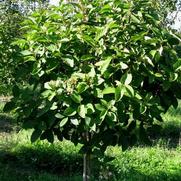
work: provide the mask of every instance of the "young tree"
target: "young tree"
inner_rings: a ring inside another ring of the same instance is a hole
[[[132,1],[106,0],[103,1],[97,0],[90,1],[82,1],[78,3],[61,3],[59,7],[55,7],[49,10],[43,10],[32,14],[24,23],[24,28],[27,31],[23,38],[15,42],[21,49],[19,56],[14,58],[18,65],[15,77],[17,84],[13,89],[13,97],[11,102],[7,103],[4,109],[5,111],[14,110],[18,115],[18,120],[22,122],[24,128],[34,128],[31,138],[32,143],[38,139],[46,139],[53,144],[55,134],[60,141],[64,139],[71,140],[75,145],[81,142],[82,146],[81,150],[84,154],[84,181],[90,180],[90,154],[96,154],[99,152],[104,152],[109,145],[119,145],[124,150],[135,144],[138,139],[148,143],[150,142],[147,136],[147,130],[151,127],[157,128],[162,119],[160,115],[162,112],[166,112],[172,104],[175,108],[178,105],[177,98],[181,98],[180,91],[180,87],[181,59],[178,59],[177,52],[173,49],[179,42],[179,38],[166,29],[161,28],[158,14],[151,1],[141,0]]]

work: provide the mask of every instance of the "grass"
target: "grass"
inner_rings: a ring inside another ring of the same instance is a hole
[[[82,180],[81,174],[83,165],[82,164],[82,156],[78,152],[81,145],[75,146],[71,143],[67,141],[59,142],[55,142],[54,144],[50,144],[45,141],[38,141],[32,145],[30,142],[30,137],[31,131],[20,130],[18,133],[17,128],[11,115],[7,115],[2,112],[3,104],[0,104],[0,180],[5,181],[78,181]],[[107,149],[105,157],[101,158],[97,161],[93,160],[92,167],[93,168],[92,175],[94,175],[93,181],[99,180],[122,181],[163,181],[161,180],[170,181],[177,181],[181,180],[181,146],[179,143],[181,128],[181,101],[177,110],[171,109],[163,117],[165,121],[163,128],[158,135],[159,139],[156,139],[154,146],[150,147],[146,146],[138,146],[124,152],[123,153],[119,147],[110,147]],[[115,159],[109,162],[106,162],[107,158],[110,158],[115,156]]]

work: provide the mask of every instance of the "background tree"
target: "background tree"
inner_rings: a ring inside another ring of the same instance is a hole
[[[20,22],[22,21],[23,17],[16,5],[18,5],[9,0],[5,1],[0,2],[0,74],[1,86],[0,90],[2,91],[1,94],[5,94],[8,92],[7,89],[9,90],[11,86],[12,75],[12,71],[14,62],[12,58],[13,56],[13,47],[11,44],[15,37],[19,37],[20,35]]]
[[[15,79],[17,84],[13,88],[13,97],[11,102],[7,103],[4,109],[5,111],[14,110],[17,114],[17,119],[21,122],[24,128],[34,128],[31,138],[32,143],[38,139],[46,139],[50,142],[54,142],[54,134],[61,141],[64,139],[70,140],[75,144],[82,143],[81,153],[84,153],[84,180],[90,180],[90,154],[97,155],[104,152],[109,145],[119,145],[124,150],[133,145],[138,141],[150,142],[146,133],[151,127],[158,128],[162,121],[161,113],[166,112],[172,104],[175,108],[178,105],[177,98],[181,98],[180,92],[181,84],[180,86],[181,61],[178,57],[174,48],[179,42],[179,38],[168,30],[162,27],[157,11],[152,1],[140,1],[94,0],[92,1],[82,1],[78,3],[61,3],[59,7],[55,7],[49,10],[42,10],[31,15],[24,23],[24,29],[26,32],[23,37],[14,43],[22,50],[13,60],[18,64],[15,74]]]
[[[16,47],[11,44],[16,38],[20,38],[22,33],[23,33],[21,29],[21,23],[27,14],[28,14],[36,9],[42,9],[47,7],[48,3],[49,2],[45,0],[39,1],[29,1],[9,0],[5,0],[0,2],[0,78],[1,82],[0,89],[1,90],[0,94],[10,94],[11,87],[14,82],[14,75],[12,74],[15,70],[16,64],[12,58],[16,52]]]

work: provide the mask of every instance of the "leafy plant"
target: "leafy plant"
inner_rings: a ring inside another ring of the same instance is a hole
[[[0,52],[0,79],[1,83],[0,88],[0,94],[9,95],[11,94],[11,88],[13,83],[14,85],[14,77],[13,73],[15,70],[17,65],[15,61],[13,59],[14,56],[17,56],[16,53],[18,47],[11,44],[16,38],[20,38],[23,32],[21,28],[20,24],[24,19],[26,15],[26,14],[30,13],[33,9],[40,8],[46,8],[47,4],[47,1],[28,1],[21,1],[21,2],[17,0],[2,0],[4,1],[0,1]]]
[[[14,63],[12,59],[13,53],[16,53],[12,51],[13,47],[11,44],[13,40],[15,37],[19,37],[20,33],[19,28],[19,24],[22,20],[23,18],[20,12],[15,9],[12,2],[8,0],[9,1],[4,2],[0,2],[0,14],[1,18],[0,21],[0,78],[1,82],[0,89],[0,93],[6,95],[10,93],[11,85],[13,77],[12,74],[12,68],[13,70],[15,64]]]
[[[175,108],[178,105],[177,98],[181,98],[180,91],[180,71],[181,61],[177,56],[177,52],[173,49],[179,42],[179,38],[168,30],[161,27],[157,11],[153,6],[151,1],[112,1],[108,0],[104,1],[95,1],[81,1],[78,3],[61,3],[59,7],[54,7],[51,9],[38,11],[32,14],[24,23],[24,28],[26,31],[24,38],[17,40],[14,44],[19,46],[22,50],[16,58],[18,66],[14,76],[18,85],[14,85],[13,92],[14,96],[11,101],[5,105],[4,110],[9,111],[14,109],[18,116],[18,120],[23,121],[23,128],[34,128],[31,138],[32,143],[39,138],[43,140],[46,139],[50,142],[54,142],[54,134],[61,141],[64,139],[70,140],[76,145],[79,143],[83,144],[81,151],[85,154],[84,163],[89,165],[90,154],[94,154],[98,155],[106,150],[107,146],[112,145],[119,145],[124,150],[133,145],[139,140],[150,143],[146,133],[151,126],[157,128],[162,120],[160,114],[167,111],[172,104]],[[89,180],[89,167],[85,167],[84,173],[84,180]]]

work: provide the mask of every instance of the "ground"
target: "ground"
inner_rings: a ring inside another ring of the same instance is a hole
[[[66,181],[78,181],[82,180],[81,176],[82,168],[82,155],[78,153],[81,144],[75,147],[72,143],[65,141],[61,143],[57,141],[53,144],[50,144],[45,141],[38,141],[32,145],[30,142],[30,135],[32,130],[22,130],[15,122],[12,115],[3,113],[2,111],[3,103],[0,106],[0,180],[7,181]],[[181,131],[181,101],[177,110],[172,108],[163,116],[165,121],[163,125],[163,129],[159,132],[152,133],[151,135],[153,142],[152,146],[147,146],[141,145],[131,148],[124,152],[123,153],[119,147],[110,147],[108,148],[104,157],[98,159],[92,158],[92,169],[93,181],[99,180],[122,181],[164,181],[181,181],[181,145],[180,143],[181,139],[180,135]],[[115,160],[110,161],[114,156]]]

